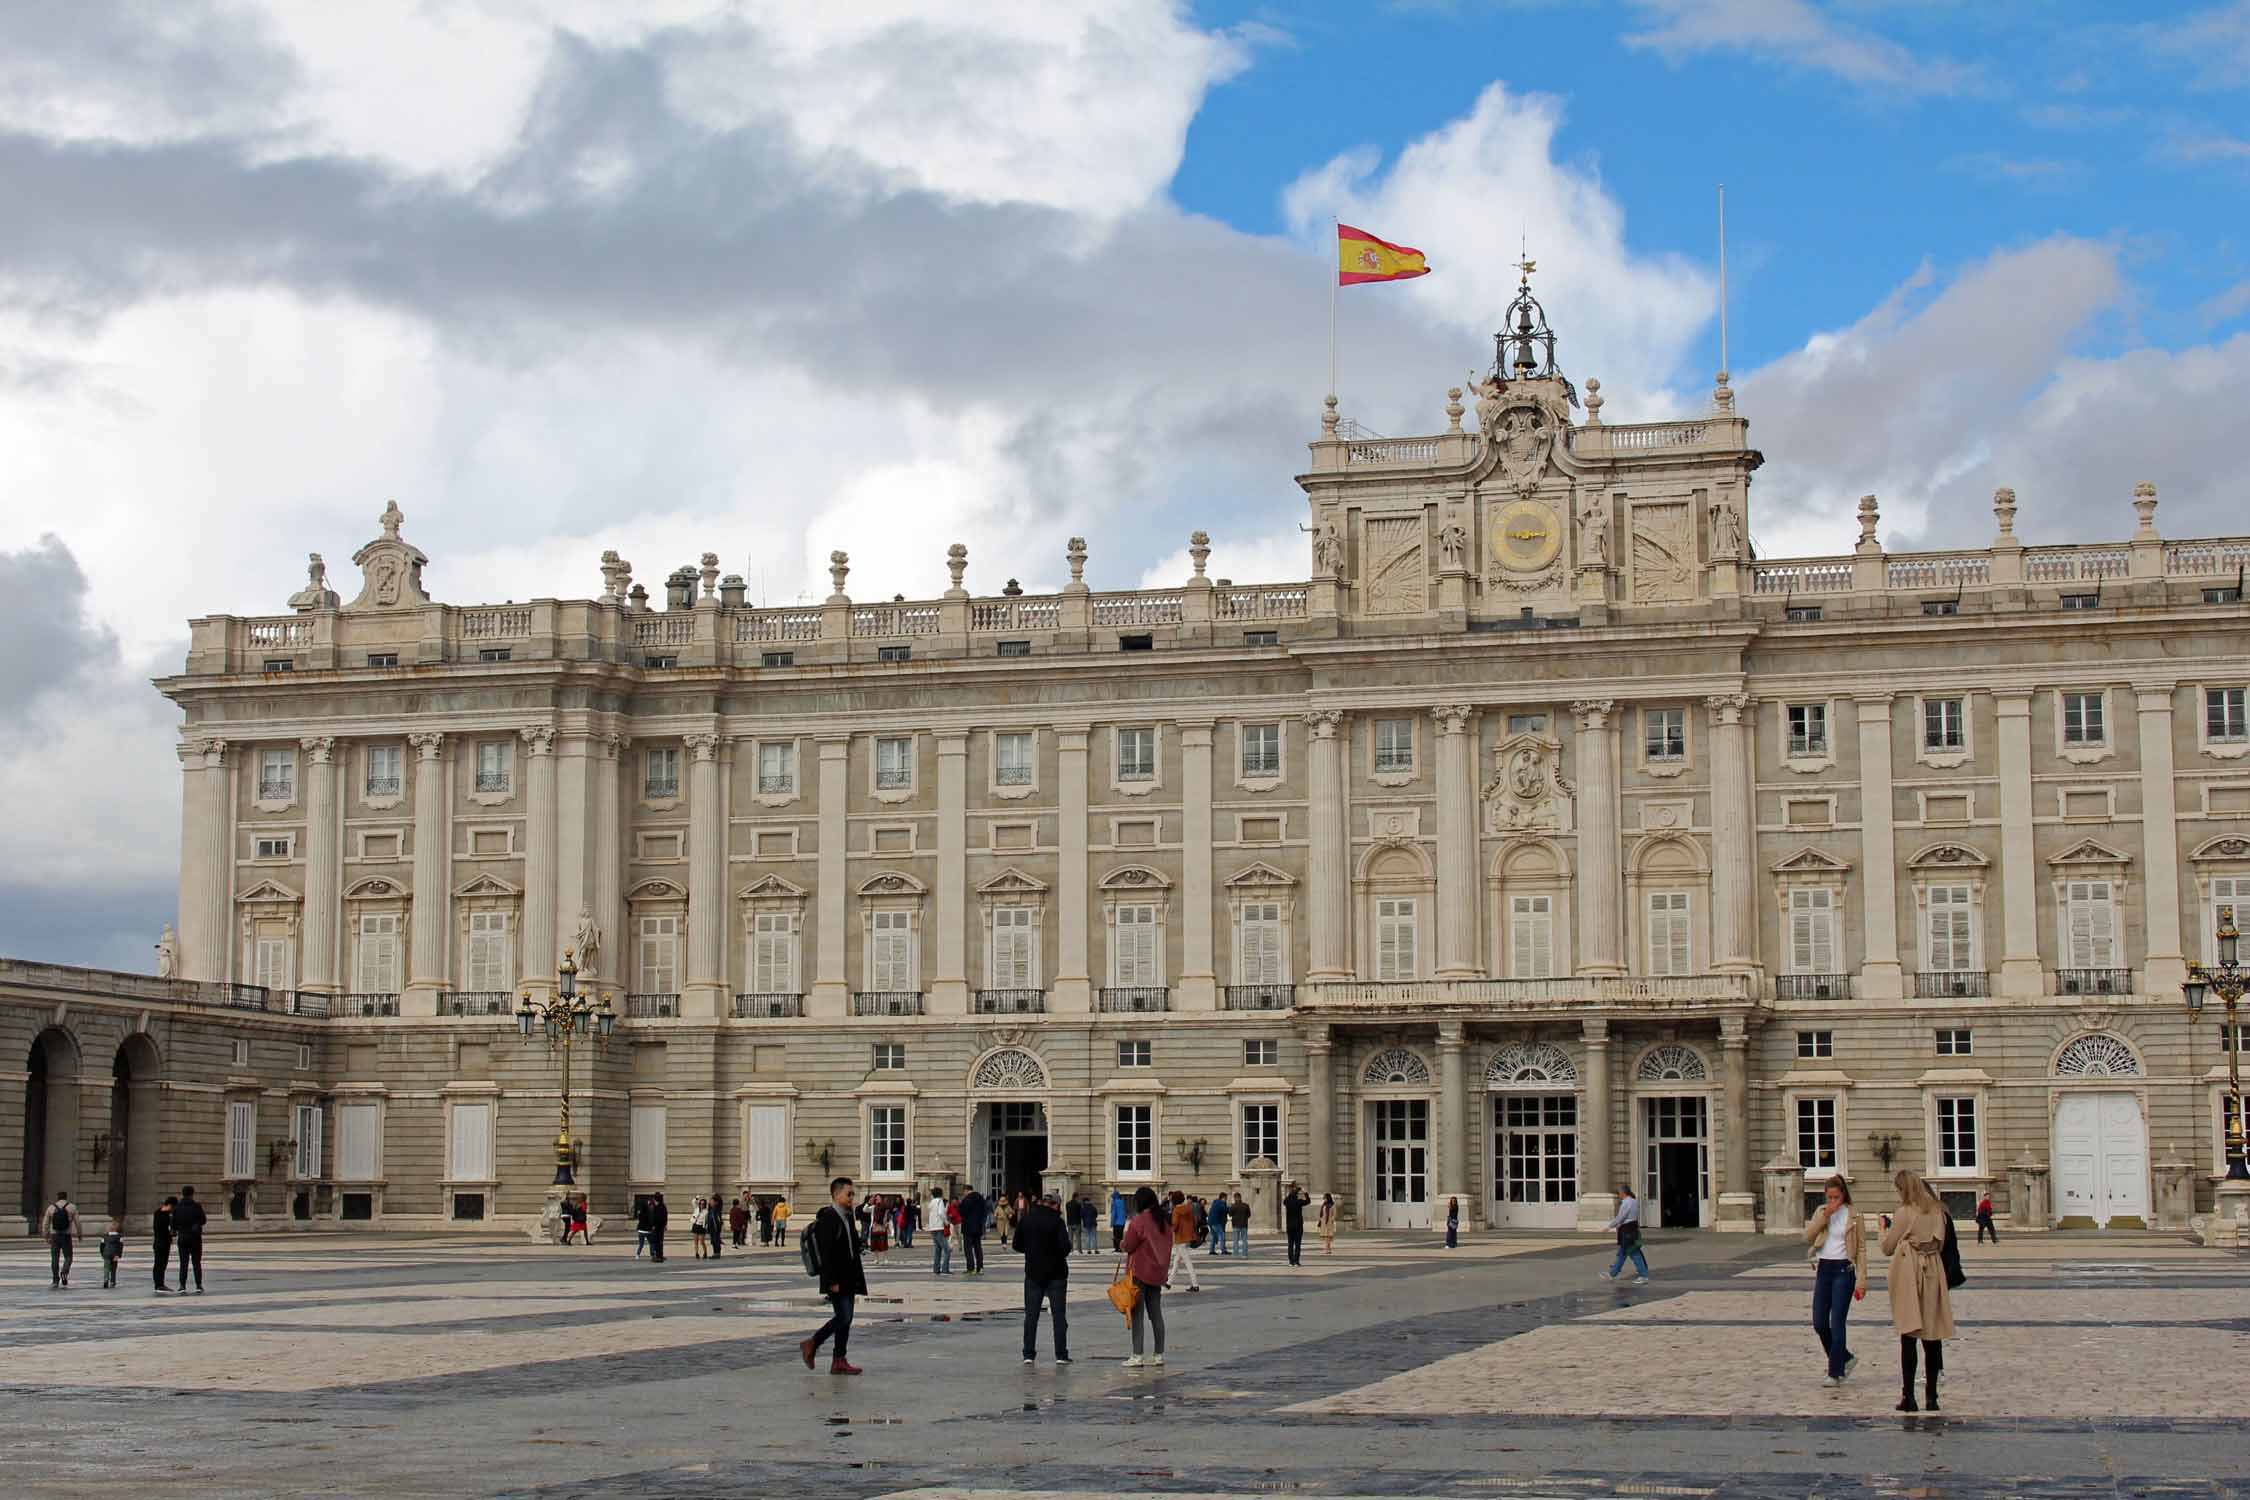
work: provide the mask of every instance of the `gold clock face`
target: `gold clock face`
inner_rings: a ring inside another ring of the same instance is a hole
[[[1493,516],[1494,533],[1491,548],[1494,561],[1506,570],[1521,572],[1541,569],[1553,562],[1560,550],[1561,530],[1559,518],[1550,506],[1534,500],[1517,500],[1501,506]]]

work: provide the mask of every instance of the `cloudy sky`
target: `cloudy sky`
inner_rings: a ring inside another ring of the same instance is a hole
[[[2234,434],[2250,372],[2250,2],[2119,7],[2046,0],[1648,0],[1256,6],[1091,0],[1019,6],[571,0],[83,0],[0,15],[0,806],[0,953],[138,968],[172,907],[179,806],[173,715],[145,681],[178,665],[190,615],[277,611],[317,549],[339,570],[395,497],[447,601],[595,593],[600,550],[620,548],[646,582],[710,549],[772,603],[824,591],[827,551],[850,548],[855,592],[934,594],[950,541],[970,546],[972,588],[1059,582],[1066,536],[1087,535],[1097,587],[1177,579],[1189,529],[1213,532],[1217,574],[1301,578],[1299,468],[1326,383],[1327,233],[1336,216],[1427,251],[1434,275],[1343,293],[1341,401],[1381,432],[1433,431],[1448,386],[1481,365],[1526,244],[1573,377],[1599,376],[1614,420],[1700,410],[1718,361],[1715,184],[1728,184],[1731,363],[1766,464],[1752,525],[1765,554],[1842,551],[1857,495],[1877,492],[1893,546],[1983,542],[1993,485],[2014,484],[2032,540],[2122,536],[2134,480],[2156,480],[2171,535],[2250,532]]]

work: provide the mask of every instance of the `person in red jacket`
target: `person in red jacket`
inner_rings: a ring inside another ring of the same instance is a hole
[[[1124,1362],[1127,1368],[1164,1365],[1165,1329],[1160,1300],[1172,1257],[1173,1239],[1171,1223],[1153,1189],[1143,1185],[1133,1197],[1133,1214],[1124,1229],[1121,1244],[1129,1273],[1139,1289],[1130,1320],[1133,1355]],[[1154,1355],[1144,1358],[1143,1317],[1154,1330]]]

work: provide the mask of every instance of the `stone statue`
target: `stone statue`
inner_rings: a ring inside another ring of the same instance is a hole
[[[1334,579],[1342,572],[1343,559],[1341,541],[1334,523],[1323,523],[1312,539],[1314,570],[1315,577]]]
[[[1741,556],[1743,539],[1740,516],[1730,504],[1720,502],[1711,506],[1714,556],[1725,559],[1737,559]]]
[[[1468,545],[1468,535],[1466,530],[1457,520],[1442,527],[1438,537],[1442,567],[1449,570],[1464,566]]]
[[[574,935],[574,957],[581,975],[591,975],[595,972],[597,957],[602,944],[602,934],[589,908],[582,906]]]
[[[1608,523],[1606,511],[1597,503],[1581,513],[1578,519],[1580,529],[1579,566],[1606,566],[1608,561]]]
[[[308,553],[307,587],[290,596],[287,602],[290,608],[302,612],[336,608],[340,597],[327,586],[324,561],[320,553]]]
[[[161,978],[175,977],[178,970],[178,945],[172,924],[166,923],[156,947],[156,974]]]
[[[1539,799],[1545,791],[1545,773],[1539,753],[1528,745],[1516,751],[1511,761],[1511,778],[1516,795],[1526,801]]]
[[[380,519],[384,540],[399,541],[403,518],[403,514],[394,500],[388,500]]]

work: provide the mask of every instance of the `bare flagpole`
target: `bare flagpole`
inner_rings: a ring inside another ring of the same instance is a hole
[[[1722,348],[1720,366],[1720,380],[1724,384],[1729,371],[1728,348],[1726,249],[1724,198],[1724,184],[1720,183],[1717,188],[1719,244],[1719,306]]]

